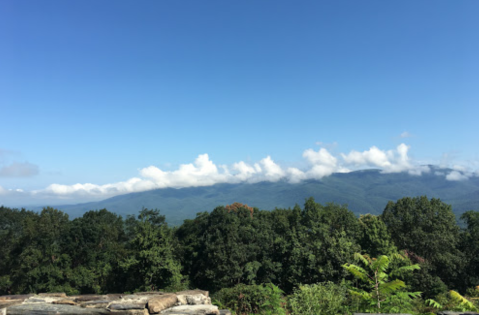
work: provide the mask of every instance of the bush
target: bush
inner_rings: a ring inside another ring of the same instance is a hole
[[[224,288],[213,295],[214,304],[218,305],[223,308],[227,308],[234,312],[236,315],[251,314],[276,315],[285,315],[286,313],[283,307],[282,291],[276,286],[272,284],[252,285],[239,284],[232,288]]]
[[[348,307],[346,306],[347,298],[347,288],[344,286],[335,284],[331,282],[326,282],[310,285],[302,285],[289,297],[288,302],[289,309],[291,310],[291,314],[296,315],[343,314],[348,313]]]

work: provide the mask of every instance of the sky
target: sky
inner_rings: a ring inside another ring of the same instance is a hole
[[[479,174],[479,0],[452,1],[433,0],[415,1],[284,1],[280,0],[210,1],[97,1],[5,0],[0,2],[0,205],[19,206],[81,202],[104,199],[119,194],[156,188],[202,186],[211,184],[286,180],[296,182],[367,168],[378,168],[385,172],[407,172],[418,176],[431,170],[427,164],[452,169],[445,175],[450,180],[466,180]]]

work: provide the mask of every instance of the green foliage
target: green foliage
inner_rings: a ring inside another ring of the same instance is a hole
[[[131,254],[126,257],[120,264],[121,266],[129,276],[127,284],[127,288],[133,290],[137,289],[144,290],[156,290],[171,287],[181,287],[181,282],[183,278],[181,274],[181,266],[174,256],[172,250],[172,243],[173,231],[169,228],[165,222],[164,216],[161,216],[158,210],[153,210],[143,209],[138,216],[138,221],[131,217],[128,219],[129,229],[134,235],[130,242]]]
[[[386,254],[376,258],[371,258],[367,255],[362,255],[357,252],[354,256],[364,267],[348,263],[343,266],[347,271],[364,284],[364,287],[350,287],[350,294],[358,296],[363,302],[362,307],[364,311],[381,313],[382,311],[399,312],[407,312],[412,308],[411,299],[419,296],[420,292],[408,292],[404,290],[406,287],[405,283],[397,278],[420,268],[417,264],[404,266],[391,270],[389,268],[391,260],[401,260],[405,262],[406,258],[398,254],[393,254],[390,259]]]
[[[358,242],[363,252],[368,253],[373,257],[378,257],[381,255],[390,255],[398,252],[391,238],[386,226],[380,217],[370,214],[369,214],[359,216],[360,233]]]
[[[270,284],[252,285],[239,284],[231,288],[224,288],[217,292],[213,297],[217,305],[228,308],[233,311],[236,315],[245,314],[281,315],[285,315],[287,311],[283,308],[284,302],[282,296],[283,291],[273,284],[269,283]]]
[[[453,290],[450,290],[449,293],[450,297],[457,303],[455,309],[462,311],[478,311],[478,308],[470,301],[457,292]]]
[[[88,211],[81,217],[71,220],[64,212],[51,208],[44,208],[40,213],[0,207],[0,294],[14,294],[61,291],[71,294],[79,294],[153,290],[177,291],[194,287],[210,290],[212,294],[221,289],[248,287],[243,290],[252,298],[239,299],[239,293],[233,299],[237,305],[267,314],[279,313],[283,303],[280,290],[312,300],[306,304],[297,303],[295,307],[314,305],[315,292],[324,290],[322,307],[332,309],[336,301],[330,297],[347,276],[354,275],[344,312],[371,310],[378,310],[378,301],[382,311],[396,312],[415,309],[417,313],[432,312],[439,304],[446,308],[466,309],[461,302],[448,294],[448,285],[463,295],[468,288],[479,285],[478,257],[479,217],[478,212],[470,211],[463,215],[464,226],[460,231],[449,207],[438,200],[422,198],[405,198],[389,204],[381,216],[365,215],[358,218],[345,206],[334,204],[319,205],[313,198],[307,199],[303,208],[297,205],[293,209],[257,210],[238,203],[228,207],[218,207],[210,213],[204,212],[175,229],[168,227],[164,216],[155,210],[143,209],[137,217],[130,216],[125,220],[120,216],[106,210]],[[424,298],[433,298],[438,304],[426,305],[422,299],[411,300],[418,288],[424,289]],[[360,264],[349,265],[358,251],[376,253],[377,259],[356,255]],[[479,291],[469,288],[466,298],[477,307]],[[395,243],[402,251],[404,257],[398,256]],[[422,269],[411,272],[418,263]],[[230,303],[231,299],[218,301],[218,303]]]
[[[288,306],[292,315],[319,315],[323,314],[327,315],[332,314],[344,314],[348,311],[347,302],[347,289],[344,285],[340,285],[330,282],[325,282],[316,284],[299,286],[288,299]]]
[[[417,263],[429,266],[425,269],[430,275],[416,274],[424,279],[411,282],[415,289],[423,290],[429,292],[443,290],[439,287],[429,287],[422,285],[435,283],[440,286],[442,282],[449,286],[457,286],[461,284],[460,272],[464,266],[463,254],[458,249],[460,231],[450,205],[444,203],[438,199],[423,197],[403,198],[397,201],[388,203],[381,217],[387,227],[396,246],[401,250],[405,250],[409,257]]]
[[[463,273],[461,277],[463,286],[459,288],[463,290],[466,288],[479,285],[479,211],[467,211],[461,216],[461,220],[465,222],[466,226],[461,235],[460,248],[465,257],[465,266],[463,269]]]

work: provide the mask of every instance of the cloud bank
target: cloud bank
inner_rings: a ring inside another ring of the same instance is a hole
[[[393,173],[406,172],[412,175],[419,175],[432,171],[428,166],[419,165],[410,159],[408,155],[410,147],[403,143],[391,150],[382,150],[374,146],[364,151],[357,151],[353,150],[348,153],[334,154],[322,146],[319,150],[308,149],[303,152],[302,156],[307,165],[302,169],[294,167],[284,168],[278,164],[269,155],[256,163],[237,162],[231,165],[217,165],[210,158],[208,154],[200,154],[193,163],[183,164],[173,171],[166,171],[154,166],[149,166],[139,170],[139,176],[124,181],[102,185],[89,183],[69,185],[52,184],[44,189],[28,192],[10,190],[0,187],[0,195],[10,195],[27,194],[38,199],[54,198],[58,200],[89,200],[102,199],[116,195],[162,188],[177,188],[207,186],[223,183],[254,183],[264,181],[273,182],[283,180],[294,183],[309,179],[320,179],[335,173],[345,173],[360,169],[371,168],[379,169],[384,173]],[[479,174],[469,171],[456,165],[452,170],[443,174],[447,180],[455,181],[464,180]],[[5,174],[26,174],[33,174],[39,170],[31,164],[25,163],[2,169]]]

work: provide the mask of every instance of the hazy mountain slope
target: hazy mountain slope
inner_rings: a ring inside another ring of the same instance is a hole
[[[177,189],[169,188],[129,194],[114,197],[103,201],[75,205],[57,206],[74,217],[81,216],[85,211],[105,208],[111,211],[124,215],[135,214],[143,207],[160,209],[170,223],[181,224],[184,219],[193,218],[197,212],[210,211],[219,205],[231,204],[236,201],[266,210],[283,207],[292,207],[297,203],[302,205],[306,198],[313,196],[320,203],[334,202],[348,205],[351,210],[358,214],[367,213],[380,214],[389,200],[394,201],[403,197],[425,195],[440,198],[444,201],[453,205],[453,210],[458,214],[471,209],[479,210],[479,178],[474,178],[464,181],[447,181],[443,175],[436,176],[433,172],[419,176],[410,175],[406,173],[382,174],[376,170],[365,170],[342,174],[337,174],[318,180],[305,181],[297,184],[292,184],[283,181],[275,182],[263,182],[252,184],[221,184],[205,187],[197,187]]]

